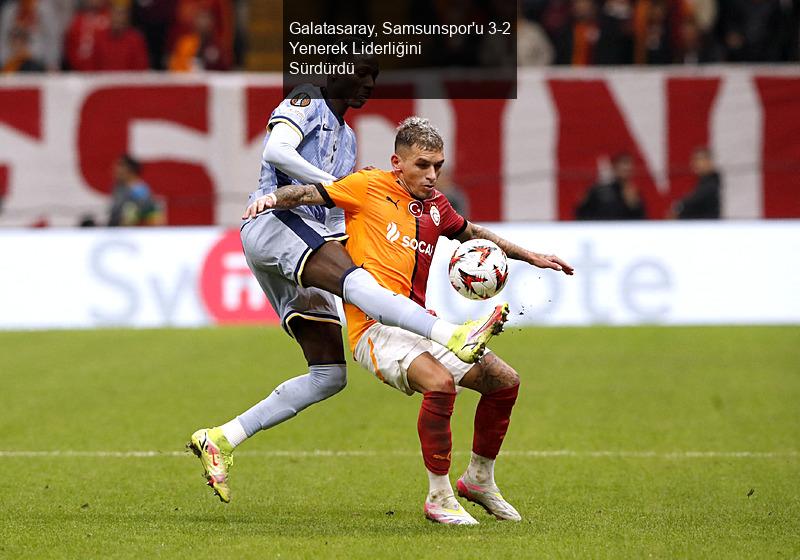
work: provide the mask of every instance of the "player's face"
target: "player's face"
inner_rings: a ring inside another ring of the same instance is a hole
[[[409,192],[416,198],[424,200],[431,197],[444,162],[444,155],[442,150],[427,150],[415,145],[409,148],[403,146],[391,158],[393,168]]]
[[[373,58],[358,57],[354,60],[355,70],[353,75],[338,76],[331,78],[329,89],[332,97],[345,100],[347,107],[358,109],[362,107],[367,101],[371,97],[379,71],[377,61]]]

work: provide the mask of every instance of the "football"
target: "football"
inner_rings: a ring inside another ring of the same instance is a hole
[[[477,300],[483,300],[493,297],[502,290],[508,280],[508,268],[507,257],[503,250],[491,241],[483,239],[472,239],[461,244],[454,253],[449,262],[449,274],[450,282],[457,292],[468,299]]]

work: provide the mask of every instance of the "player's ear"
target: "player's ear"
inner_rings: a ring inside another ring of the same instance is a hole
[[[393,153],[390,159],[393,171],[398,172],[402,169],[400,169],[400,164],[401,160],[399,156],[395,153]]]

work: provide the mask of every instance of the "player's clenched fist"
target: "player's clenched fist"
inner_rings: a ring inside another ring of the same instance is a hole
[[[242,219],[246,219],[254,217],[264,211],[274,207],[277,199],[276,195],[273,193],[269,193],[266,195],[258,198],[251,204],[247,208],[242,216]]]

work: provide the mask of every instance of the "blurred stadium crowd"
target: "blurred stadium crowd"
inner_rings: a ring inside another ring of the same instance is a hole
[[[246,0],[0,0],[0,67],[4,73],[28,71],[132,71],[149,69],[182,72],[200,70],[229,70],[245,68],[248,25],[273,13],[280,6],[273,1],[250,2]],[[800,0],[521,0],[518,22],[518,61],[521,66],[542,65],[562,65],[695,64],[725,62],[784,62],[800,60]],[[458,0],[447,5],[448,21],[492,14],[507,16],[506,0]],[[273,39],[262,54],[270,61],[248,69],[278,69],[274,62],[280,59],[280,41]],[[423,6],[417,1],[415,13],[435,17],[443,8],[437,3]],[[280,28],[260,24],[274,38]],[[364,2],[354,1],[351,7],[358,13]],[[455,56],[443,65],[458,63]]]
[[[243,67],[245,43],[246,0],[0,0],[0,65],[3,73],[47,71],[133,71],[150,69],[183,72],[199,70],[229,70]]]
[[[798,29],[800,25],[800,0],[522,0],[522,16],[518,22],[519,64],[524,65],[617,65],[640,64],[656,65],[748,62],[753,63],[798,61]]]

